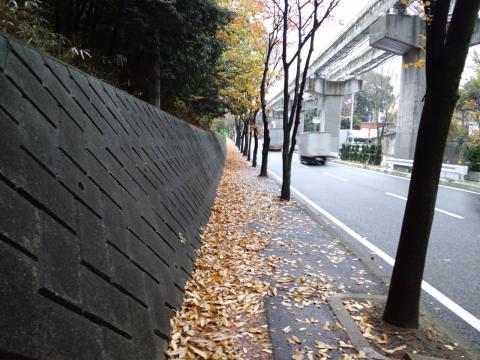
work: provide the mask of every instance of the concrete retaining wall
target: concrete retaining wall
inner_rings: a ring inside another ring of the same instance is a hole
[[[192,271],[201,226],[207,222],[224,163],[225,147],[223,140],[213,134],[198,129],[103,82],[23,44],[0,35],[0,304],[0,359],[131,360],[161,359],[169,334],[169,320],[174,310],[181,305],[184,286]]]

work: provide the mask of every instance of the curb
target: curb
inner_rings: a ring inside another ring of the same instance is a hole
[[[386,300],[386,296],[363,294],[354,294],[347,293],[333,296],[327,299],[329,305],[335,314],[340,323],[349,337],[353,345],[366,353],[369,359],[374,360],[390,360],[391,358],[378,353],[373,348],[364,337],[361,331],[359,330],[351,316],[342,303],[342,300],[347,299],[378,300]],[[408,353],[404,355],[403,359],[408,360],[445,360],[435,357]],[[429,316],[426,312],[423,316]]]
[[[340,295],[335,295],[327,299],[327,302],[350,339],[353,346],[362,351],[367,355],[368,359],[375,360],[388,360],[392,359],[377,352],[373,348],[364,337],[361,331],[359,330],[351,316],[345,308],[341,301],[344,299],[354,298],[371,299],[385,299],[385,296],[379,296],[363,294],[344,294]]]

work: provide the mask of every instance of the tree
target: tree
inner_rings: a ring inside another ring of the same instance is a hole
[[[304,119],[304,130],[305,132],[314,131],[319,131],[320,126],[321,125],[317,123],[313,123],[313,119],[314,117],[318,117],[320,114],[319,108],[315,108],[305,112]]]
[[[282,17],[282,45],[281,60],[283,77],[283,117],[282,186],[280,198],[287,201],[290,199],[291,165],[296,143],[296,137],[299,124],[305,86],[307,79],[307,73],[313,51],[316,32],[338,4],[339,0],[285,0],[276,2]],[[293,50],[293,55],[288,55],[288,34],[291,30],[295,31],[296,41],[296,46]],[[294,65],[293,88],[293,99],[290,94],[290,69]],[[302,57],[303,49],[307,51],[305,61]]]
[[[476,132],[473,136],[471,136],[467,143],[467,155],[469,163],[469,167],[470,171],[480,172],[480,132]]]
[[[362,76],[363,83],[362,90],[355,95],[357,105],[356,110],[357,114],[364,121],[367,119],[372,119],[376,123],[377,131],[377,143],[381,143],[382,139],[387,131],[391,128],[393,123],[392,118],[392,109],[395,104],[396,99],[391,82],[391,77],[375,71],[371,71]],[[383,119],[380,118],[383,113]]]
[[[266,49],[264,59],[264,64],[260,89],[260,94],[261,110],[263,126],[263,135],[262,162],[259,177],[267,177],[268,161],[268,156],[270,143],[270,139],[267,115],[266,93],[273,83],[276,78],[276,69],[280,61],[280,57],[276,55],[275,49],[280,42],[280,31],[282,22],[282,18],[280,15],[280,9],[275,2],[271,2],[267,1],[264,8],[265,20],[270,22],[270,29],[266,37],[265,44]]]
[[[34,45],[91,74],[101,78],[130,93],[177,115],[195,124],[207,127],[213,118],[223,114],[224,107],[219,95],[219,85],[216,81],[218,60],[224,48],[218,33],[231,19],[230,13],[216,4],[213,0],[60,0],[30,0],[2,1],[0,3],[0,29]]]
[[[464,127],[472,129],[476,129],[480,128],[480,56],[474,51],[474,76],[465,83],[461,89],[459,100],[457,104],[457,111],[461,113],[462,122]]]
[[[425,10],[426,30],[426,93],[418,132],[411,179],[406,207],[386,305],[383,318],[387,322],[400,327],[418,327],[419,304],[422,280],[430,232],[432,224],[444,149],[451,119],[458,97],[459,82],[464,66],[470,41],[480,4],[480,0],[456,1],[448,27],[450,0],[422,1]]]
[[[242,122],[243,130],[240,145],[243,154],[249,157],[250,151],[251,125],[255,120],[255,116],[260,106],[260,101],[258,91],[261,81],[263,57],[263,39],[264,27],[261,18],[256,15],[262,8],[256,0],[242,0],[238,1],[218,0],[220,4],[235,14],[234,20],[219,33],[220,38],[224,41],[226,48],[222,56],[219,66],[219,82],[221,86],[220,94],[224,101],[226,108]]]

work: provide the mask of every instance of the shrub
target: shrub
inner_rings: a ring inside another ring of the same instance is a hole
[[[467,143],[467,158],[469,162],[469,170],[474,171],[480,171],[480,132],[478,132],[478,133],[471,137]]]

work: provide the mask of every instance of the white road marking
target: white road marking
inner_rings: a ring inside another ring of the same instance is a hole
[[[447,215],[451,216],[458,219],[463,219],[465,218],[461,216],[438,208],[435,208],[435,211],[446,214]]]
[[[398,195],[388,192],[385,192],[385,194],[390,196],[398,198],[406,201],[407,199],[408,198]]]
[[[331,173],[327,172],[324,172],[322,173],[333,178],[346,182],[348,182],[348,179],[340,177]]]
[[[293,187],[291,185],[291,191],[310,206],[334,223],[363,245],[376,254],[392,267],[394,264],[395,260],[382,250],[370,242],[324,209],[320,207],[315,203]],[[425,281],[422,281],[422,289],[424,290],[451,311],[480,333],[480,320],[449,298]],[[268,169],[268,173],[273,176],[276,180],[282,182],[281,178]]]
[[[366,172],[373,173],[385,176],[392,177],[400,179],[407,181],[411,181],[409,177],[404,177],[385,173],[372,170],[365,169],[343,164],[337,163],[331,163],[333,164],[345,167],[354,168],[361,171]],[[439,188],[440,187],[453,190],[480,195],[480,192],[464,189],[439,184]]]
[[[435,211],[451,216],[458,219],[463,219],[465,218],[461,216],[445,210],[439,208],[435,208]],[[406,201],[407,199],[408,198],[399,195],[388,192],[385,192],[385,194],[390,196],[398,198]]]

